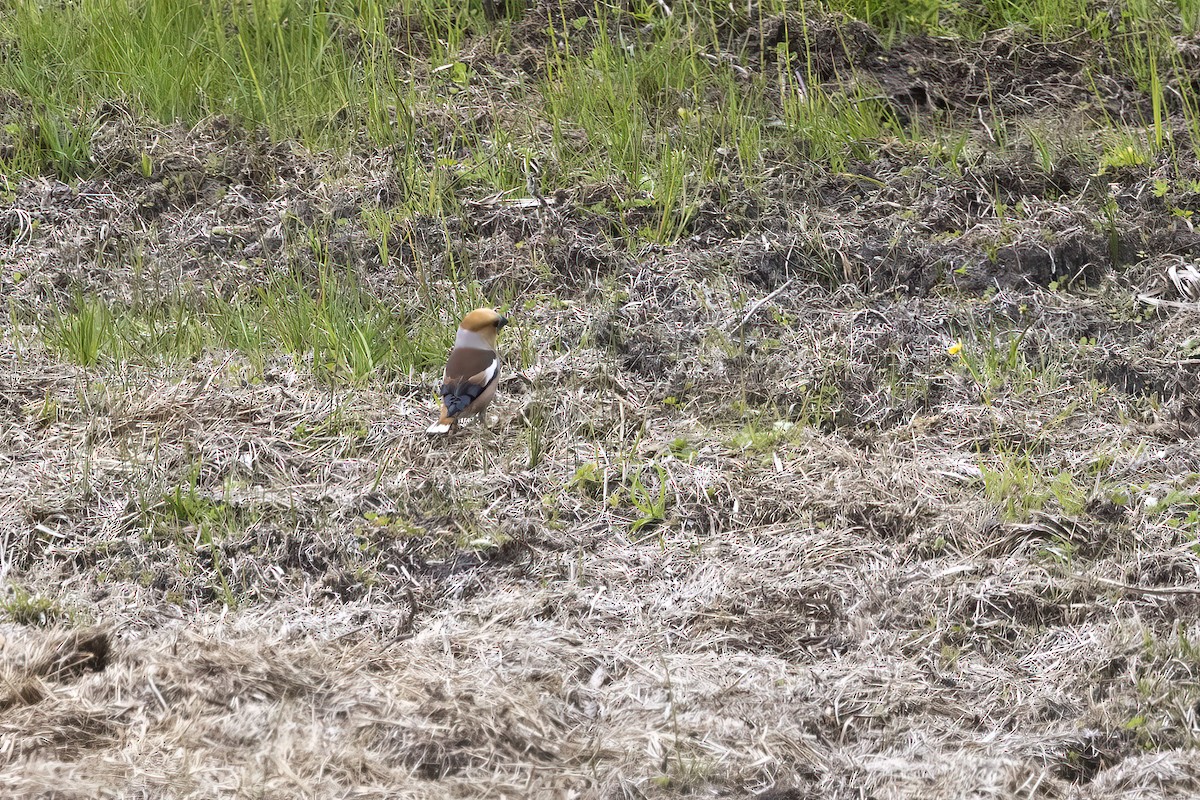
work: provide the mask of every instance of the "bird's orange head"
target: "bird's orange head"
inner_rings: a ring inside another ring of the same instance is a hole
[[[460,329],[474,332],[494,346],[498,331],[508,323],[508,319],[491,308],[478,308],[468,313],[463,319],[460,325]]]

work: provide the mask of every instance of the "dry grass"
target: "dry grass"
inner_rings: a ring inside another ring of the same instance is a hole
[[[982,155],[954,171],[892,141],[850,171],[820,171],[793,153],[766,154],[761,187],[726,185],[700,202],[684,238],[653,246],[620,233],[645,223],[622,183],[542,187],[553,204],[508,203],[464,190],[446,216],[400,214],[385,232],[370,212],[394,210],[404,192],[395,149],[320,156],[230,128],[224,120],[166,128],[115,113],[94,146],[100,174],[71,185],[44,176],[15,181],[3,219],[1,288],[11,314],[0,332],[0,577],[0,793],[14,797],[355,797],[1184,798],[1200,794],[1199,422],[1194,259],[1200,239],[1153,195],[1180,167],[1163,159],[1098,177],[1076,165],[1049,177],[1023,153],[988,151],[988,124],[971,130]],[[286,274],[320,290],[332,264],[418,334],[450,329],[461,305],[481,298],[510,305],[506,375],[489,421],[449,440],[426,438],[437,366],[391,361],[358,381],[323,369],[317,356],[214,339],[225,305]],[[194,309],[200,345],[112,349],[77,367],[45,330],[89,297],[103,302],[122,332],[159,307]],[[125,167],[144,150],[161,171],[149,179]]]

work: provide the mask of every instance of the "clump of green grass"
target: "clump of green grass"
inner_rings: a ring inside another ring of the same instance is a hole
[[[670,484],[670,476],[666,468],[657,461],[637,462],[631,451],[623,460],[620,467],[610,468],[595,462],[582,462],[567,483],[566,489],[580,496],[603,502],[612,509],[623,509],[632,516],[628,524],[631,535],[652,529],[668,521],[670,509],[675,501]]]
[[[63,180],[88,172],[89,167],[90,143],[97,124],[89,113],[66,106],[38,105],[30,111],[24,119],[7,121],[0,133],[0,140],[6,147],[8,156],[0,161],[0,170],[7,174],[18,175],[50,173]]]
[[[166,302],[130,305],[109,302],[97,295],[78,295],[69,309],[53,311],[49,319],[34,318],[45,345],[65,360],[86,367],[93,367],[103,363],[178,361],[196,357],[202,352],[207,342],[203,316],[182,297]]]
[[[640,467],[627,475],[627,499],[637,515],[630,525],[630,533],[635,534],[644,529],[654,527],[666,521],[669,502],[667,471],[659,464],[648,465],[654,469],[650,470],[645,467]]]
[[[161,505],[156,507],[161,519],[179,525],[211,526],[215,524],[224,524],[229,518],[229,509],[222,504],[206,498],[199,493],[194,476],[191,480],[176,487],[161,498]]]
[[[761,421],[749,421],[729,439],[728,444],[732,449],[768,454],[777,447],[794,440],[798,433],[796,423],[789,420],[777,419],[767,424]]]
[[[549,426],[552,417],[541,405],[535,405],[526,411],[523,416],[527,426],[526,430],[527,450],[526,468],[530,470],[536,469],[544,460],[551,443],[547,435]]]
[[[806,57],[810,26],[838,11],[896,35],[920,30],[975,38],[1002,26],[1021,26],[1044,40],[1058,41],[1079,33],[1104,41],[1152,102],[1139,145],[1148,159],[1165,150],[1178,160],[1182,143],[1171,140],[1172,115],[1185,121],[1193,148],[1200,148],[1200,110],[1172,37],[1200,24],[1196,0],[1166,10],[1142,0],[1125,4],[1115,18],[1080,0],[991,0],[969,10],[950,0],[827,0],[799,5],[781,0],[760,3],[759,20],[787,15],[786,38],[756,72],[714,56],[729,51],[728,29],[749,21],[741,10],[713,4],[685,4],[669,13],[663,3],[599,4],[578,18],[550,15],[543,73],[514,96],[526,116],[516,122],[497,112],[486,125],[449,112],[433,138],[416,121],[426,106],[445,110],[487,77],[459,57],[462,50],[485,36],[493,49],[512,48],[510,20],[486,20],[482,4],[407,0],[328,4],[314,0],[264,0],[204,4],[149,0],[55,4],[18,0],[0,11],[0,41],[12,43],[12,56],[0,62],[0,86],[13,88],[22,100],[5,120],[3,170],[11,174],[51,172],[67,178],[91,170],[89,147],[105,101],[116,100],[159,122],[194,122],[220,114],[312,147],[345,149],[361,143],[395,146],[404,214],[453,215],[462,193],[520,191],[530,179],[529,161],[547,157],[559,186],[619,177],[633,191],[621,192],[617,211],[631,241],[674,242],[689,232],[705,192],[736,159],[747,187],[762,180],[764,150],[795,149],[809,162],[838,171],[875,157],[884,143],[919,147],[935,162],[956,169],[974,119],[939,128],[919,115],[901,122],[887,98],[846,74],[846,90],[819,84]],[[423,60],[394,45],[400,23],[423,43]],[[988,128],[997,149],[1010,149],[1002,119]],[[549,152],[528,133],[543,127],[553,130]]]
[[[1039,464],[1030,452],[1002,452],[996,461],[980,463],[985,495],[998,507],[1001,518],[1006,521],[1025,522],[1034,513],[1055,505],[1061,513],[1070,516],[1078,515],[1086,505],[1087,494],[1069,471],[1049,469]]]
[[[700,118],[695,90],[713,84],[712,68],[699,57],[700,44],[695,37],[681,35],[675,22],[656,20],[656,33],[646,47],[628,51],[608,28],[618,24],[601,8],[597,22],[601,34],[593,50],[582,56],[555,49],[541,91],[549,118],[553,120],[556,155],[571,171],[591,177],[617,172],[627,184],[644,193],[657,217],[642,233],[658,240],[673,240],[686,224],[688,204],[696,183],[712,176],[717,143],[713,137],[713,127]],[[570,134],[576,128],[586,135],[587,147],[579,152]],[[640,198],[632,198],[630,203],[647,203]]]
[[[607,482],[607,472],[602,466],[594,462],[584,462],[578,466],[572,476],[567,483],[567,489],[595,498],[600,497],[602,490]]]
[[[253,0],[235,3],[178,3],[167,0],[126,0],[56,4],[17,0],[0,15],[0,36],[19,45],[0,67],[0,84],[15,88],[35,105],[53,115],[55,110],[90,107],[100,98],[126,98],[138,109],[160,120],[198,120],[213,114],[230,114],[251,126],[264,125],[280,135],[317,143],[345,137],[347,129],[381,131],[364,113],[393,85],[394,74],[386,57],[386,16],[389,4],[372,2],[333,6],[311,0]],[[360,44],[352,57],[342,43],[352,38]],[[59,149],[71,153],[77,145],[64,141]],[[56,126],[40,126],[43,131],[55,131]]]
[[[67,618],[69,614],[55,599],[35,594],[21,587],[13,585],[7,597],[0,599],[0,611],[15,624],[24,625],[43,626],[50,625]]]
[[[262,333],[286,352],[309,358],[315,372],[331,377],[340,376],[360,383],[387,362],[398,346],[403,346],[406,340],[403,332],[397,329],[388,311],[356,289],[336,281],[323,282],[318,290],[296,280],[283,287],[274,287],[258,292],[256,297],[246,302],[245,308],[261,313]]]
[[[233,508],[201,491],[200,486],[201,464],[194,464],[174,487],[144,498],[141,503],[143,524],[147,538],[176,540],[184,536],[184,531],[198,532],[204,540],[211,541],[215,537],[219,538],[242,527],[244,522]]]
[[[776,55],[777,70],[753,74],[713,60],[711,54],[722,49],[715,11],[691,9],[667,18],[650,7],[645,13],[649,35],[638,47],[628,47],[619,33],[620,19],[604,7],[597,7],[598,42],[586,53],[574,53],[569,46],[571,22],[548,60],[547,75],[539,90],[546,115],[553,127],[555,160],[571,176],[590,181],[616,174],[639,193],[622,200],[624,216],[642,222],[629,232],[640,239],[669,243],[686,234],[697,209],[701,190],[717,179],[719,160],[734,153],[747,183],[756,184],[764,147],[799,147],[807,159],[841,170],[854,159],[872,160],[883,140],[906,140],[910,137],[884,100],[861,91],[853,98],[821,89],[811,74],[803,81],[804,64],[796,62],[783,44]],[[802,36],[805,28],[799,25],[792,35]]]
[[[293,440],[318,446],[330,441],[361,440],[367,436],[367,422],[359,415],[338,406],[325,416],[311,422],[305,421],[298,424],[292,431]]]
[[[1022,345],[1028,333],[1027,328],[1019,332],[986,332],[973,329],[947,349],[948,356],[971,377],[982,390],[986,402],[991,402],[1002,390],[1017,395],[1035,392],[1041,393],[1056,389],[1061,377],[1058,365],[1046,357],[1033,361],[1025,355]]]
[[[66,312],[56,311],[53,318],[41,326],[41,332],[46,345],[70,361],[83,366],[94,366],[102,355],[112,349],[116,338],[112,311],[102,298],[78,296],[76,300],[74,309]]]
[[[800,140],[808,157],[820,163],[828,163],[832,171],[843,172],[851,161],[872,161],[880,140],[908,141],[912,135],[896,118],[889,104],[881,98],[869,96],[860,90],[855,97],[829,93],[815,87],[815,81],[809,81],[814,87],[801,92],[793,73],[782,76],[784,120],[789,128]]]
[[[1145,494],[1144,505],[1147,513],[1165,521],[1168,525],[1194,531],[1200,536],[1200,473],[1190,473],[1180,477],[1176,484],[1167,488],[1160,494]]]
[[[441,320],[400,313],[346,280],[323,274],[315,285],[292,275],[216,309],[212,319],[218,335],[230,346],[252,352],[273,347],[309,359],[315,373],[329,380],[360,383],[380,374],[403,374],[432,367],[445,355],[450,336]]]
[[[156,497],[143,499],[141,515],[146,539],[173,542],[183,553],[194,554],[206,550],[211,563],[210,588],[214,596],[230,607],[237,606],[237,595],[229,580],[223,559],[220,542],[242,531],[253,522],[245,513],[209,496],[199,489],[200,465],[196,463],[176,486]]]
[[[90,368],[105,363],[168,363],[192,360],[209,349],[230,349],[242,352],[261,366],[270,354],[280,352],[299,356],[323,382],[355,384],[431,368],[444,358],[452,334],[441,319],[431,313],[411,314],[395,309],[357,286],[352,280],[323,271],[314,282],[294,273],[273,279],[263,286],[251,287],[229,299],[189,297],[182,293],[164,301],[110,303],[97,296],[79,296],[70,310],[58,311],[48,320],[36,321],[45,346],[69,362]]]

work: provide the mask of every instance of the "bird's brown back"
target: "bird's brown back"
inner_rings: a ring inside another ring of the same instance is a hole
[[[451,353],[446,365],[444,377],[444,384],[460,384],[486,370],[497,357],[493,351],[474,348],[456,347]]]

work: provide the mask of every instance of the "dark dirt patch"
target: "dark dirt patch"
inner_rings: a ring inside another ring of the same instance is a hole
[[[853,646],[846,632],[842,598],[829,591],[813,585],[784,591],[772,589],[748,592],[744,598],[711,608],[702,609],[693,624],[697,631],[719,632],[717,646],[723,650],[732,649],[776,654],[785,659],[806,661],[818,654],[832,656],[844,653]]]
[[[1011,286],[1024,281],[1043,287],[1061,281],[1065,284],[1078,282],[1085,285],[1095,280],[1114,265],[1114,255],[1118,260],[1121,255],[1110,252],[1110,239],[1101,235],[1075,232],[1050,243],[1021,245],[1007,245],[998,249],[992,262],[993,273],[987,276],[1001,285]],[[986,276],[976,275],[980,280]],[[1127,253],[1133,248],[1124,248]]]
[[[74,631],[52,644],[52,651],[43,658],[27,667],[30,674],[37,675],[52,680],[66,680],[87,672],[101,672],[108,666],[111,646],[109,633],[102,629]]]
[[[1164,399],[1174,395],[1174,387],[1163,376],[1156,376],[1127,362],[1116,359],[1112,359],[1102,363],[1094,368],[1093,374],[1095,378],[1112,388],[1125,394],[1137,397],[1157,396]]]
[[[1092,781],[1098,773],[1115,765],[1133,752],[1134,738],[1129,732],[1108,732],[1095,731],[1086,733],[1074,742],[1064,744],[1054,768],[1060,776],[1074,784],[1086,785]]]
[[[734,51],[746,53],[748,66],[764,69],[773,68],[779,47],[784,45],[795,69],[829,87],[851,88],[862,85],[887,96],[899,120],[940,112],[959,117],[974,117],[981,108],[989,118],[1013,118],[1056,110],[1089,107],[1123,121],[1143,123],[1150,111],[1149,98],[1128,80],[1103,43],[1079,36],[1068,42],[1047,42],[1028,32],[1009,29],[991,32],[978,41],[923,35],[909,36],[888,47],[868,24],[838,16],[790,15],[770,18],[748,26]]]
[[[866,23],[839,16],[817,17],[793,14],[762,19],[747,26],[739,49],[760,60],[764,68],[769,64],[782,44],[788,53],[796,59],[799,65],[823,83],[847,81],[859,70],[877,68],[880,60],[886,57],[884,47],[877,33]]]

